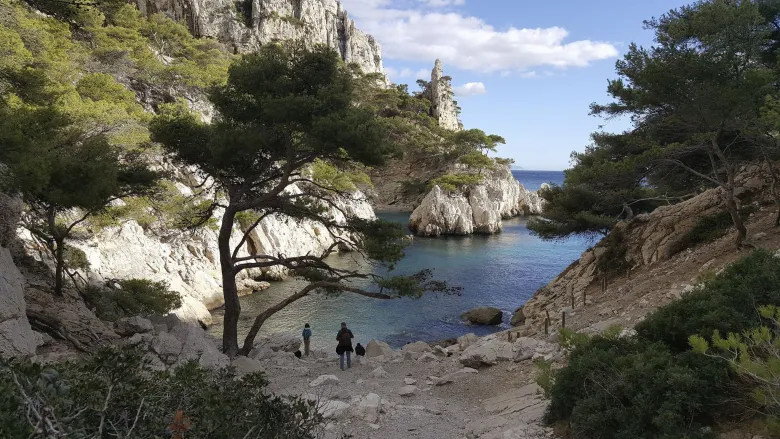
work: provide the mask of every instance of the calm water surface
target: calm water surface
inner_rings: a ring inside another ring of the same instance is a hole
[[[550,281],[584,251],[588,244],[584,239],[573,239],[557,243],[543,241],[531,235],[526,226],[526,219],[505,220],[503,232],[498,235],[437,238],[416,238],[406,252],[407,256],[398,266],[396,272],[400,274],[412,273],[424,268],[433,268],[435,277],[464,288],[460,296],[430,295],[420,299],[374,300],[347,293],[334,297],[316,295],[304,298],[276,314],[266,322],[260,332],[260,336],[282,331],[300,331],[305,323],[311,323],[313,331],[312,347],[330,350],[335,347],[335,334],[341,321],[347,321],[358,342],[365,343],[374,338],[383,340],[395,347],[417,340],[435,341],[468,333],[486,334],[498,330],[494,328],[465,326],[460,319],[459,314],[477,306],[495,306],[505,311],[503,327],[507,325],[513,311],[528,300],[536,290]],[[242,299],[241,333],[246,333],[255,315],[306,285],[297,279],[274,283],[270,289]],[[536,190],[545,182],[562,183],[562,172],[512,171],[516,178],[529,190]],[[360,267],[352,254],[341,254],[329,258],[332,264],[343,267]],[[379,213],[383,219],[407,223],[409,213]],[[221,313],[215,312],[216,324],[212,331],[221,335]]]

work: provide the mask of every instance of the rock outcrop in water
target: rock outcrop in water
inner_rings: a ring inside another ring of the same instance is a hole
[[[241,53],[254,52],[262,45],[275,40],[300,40],[309,45],[324,44],[335,49],[346,63],[357,63],[364,73],[384,73],[380,46],[375,39],[356,28],[354,22],[338,0],[135,0],[139,10],[146,14],[163,13],[175,20],[186,24],[194,35],[217,39]]]
[[[418,236],[462,235],[476,233],[492,234],[500,232],[502,228],[502,220],[521,215],[540,214],[542,209],[542,200],[537,193],[527,191],[512,175],[508,167],[501,166],[485,177],[483,183],[469,187],[465,192],[446,192],[436,185],[410,216],[409,227]]]

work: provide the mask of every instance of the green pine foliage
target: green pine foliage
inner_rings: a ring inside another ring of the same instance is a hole
[[[164,315],[180,307],[182,303],[179,293],[170,290],[168,284],[164,282],[156,282],[145,279],[126,279],[120,281],[115,285],[110,284],[104,287],[98,287],[94,286],[88,287],[84,293],[85,300],[99,318],[106,321],[115,321],[126,317],[139,316],[148,317],[152,315]]]
[[[0,363],[0,437],[8,438],[37,437],[122,437],[155,438],[172,437],[272,439],[314,439],[316,426],[322,421],[312,402],[294,398],[281,398],[266,392],[267,380],[259,373],[238,377],[233,369],[211,371],[200,368],[194,361],[169,372],[153,371],[141,352],[112,348],[103,350],[76,362],[44,366],[27,362]],[[34,432],[32,425],[39,425],[42,431]]]
[[[776,306],[765,306],[758,309],[766,324],[740,333],[730,333],[724,339],[718,331],[713,332],[711,344],[706,338],[696,335],[691,337],[689,341],[695,352],[724,360],[730,365],[732,369],[751,390],[750,397],[754,410],[764,415],[764,420],[767,430],[774,436],[780,435],[780,309]]]
[[[739,247],[746,235],[744,220],[738,208],[736,175],[743,164],[780,157],[775,138],[778,118],[763,109],[775,99],[778,74],[776,55],[778,38],[777,25],[780,9],[774,1],[704,0],[680,7],[645,22],[645,27],[656,35],[650,48],[631,43],[623,58],[615,63],[616,79],[610,80],[607,91],[613,101],[606,104],[592,104],[591,114],[606,118],[629,116],[633,126],[621,133],[594,132],[591,145],[582,152],[572,153],[573,167],[567,171],[565,184],[542,195],[548,201],[543,214],[548,221],[534,221],[528,226],[543,238],[552,239],[578,234],[602,234],[619,220],[628,218],[626,206],[635,214],[650,212],[662,204],[679,202],[712,187],[720,187],[725,196],[725,206],[738,233],[736,243]]]

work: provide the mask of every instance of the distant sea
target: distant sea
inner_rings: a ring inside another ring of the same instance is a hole
[[[421,299],[374,300],[347,293],[334,297],[315,295],[300,300],[269,319],[260,331],[260,336],[283,331],[300,331],[305,323],[311,323],[313,330],[312,346],[332,351],[335,347],[334,340],[340,322],[347,321],[359,342],[365,343],[374,338],[383,340],[396,347],[417,340],[434,341],[463,335],[470,332],[485,335],[502,328],[467,326],[460,319],[460,314],[477,306],[496,306],[504,311],[503,328],[507,327],[513,311],[527,301],[537,289],[548,283],[580,255],[589,244],[586,240],[575,238],[560,242],[545,242],[532,235],[526,227],[526,218],[504,220],[503,232],[498,235],[436,238],[416,238],[406,252],[406,257],[398,266],[396,272],[401,274],[415,272],[423,268],[433,268],[435,277],[464,288],[460,296],[429,295]],[[274,283],[270,289],[242,299],[241,333],[245,333],[258,313],[281,300],[303,286],[302,281],[288,280]],[[543,183],[562,184],[563,172],[514,170],[512,174],[529,190],[538,190]],[[342,254],[331,257],[331,263],[338,266],[358,268],[359,264],[351,254]],[[409,213],[381,213],[381,218],[407,224]],[[221,315],[217,312],[213,332],[221,334]]]

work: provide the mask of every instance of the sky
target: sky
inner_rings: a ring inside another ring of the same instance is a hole
[[[516,165],[528,170],[561,170],[569,168],[571,151],[582,151],[590,142],[590,134],[602,127],[608,131],[621,131],[630,127],[626,120],[605,120],[588,115],[590,103],[608,103],[607,80],[616,78],[614,66],[632,42],[646,46],[652,45],[653,34],[643,29],[643,21],[690,2],[683,0],[588,0],[341,0],[344,6],[361,30],[374,36],[382,47],[384,64],[391,82],[410,84],[410,90],[417,90],[416,79],[429,79],[436,58],[443,60],[444,74],[452,77],[457,100],[462,108],[461,118],[466,129],[476,128],[505,137],[508,143],[499,148],[499,156],[513,158]]]

